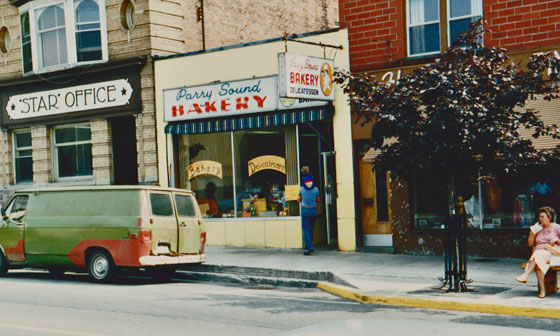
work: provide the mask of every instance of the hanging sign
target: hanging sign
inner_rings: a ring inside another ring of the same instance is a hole
[[[285,163],[285,159],[281,157],[277,156],[270,155],[266,155],[258,157],[251,159],[248,163],[248,172],[250,177],[257,172],[264,170],[275,170],[280,172],[284,174],[286,173]]]
[[[127,105],[134,91],[126,78],[117,80],[109,81],[45,91],[36,92],[18,95],[10,96],[6,107],[6,111],[10,119],[14,120],[74,112]]]
[[[278,80],[279,91],[280,97],[299,98],[318,100],[334,100],[334,61],[329,59],[283,53],[278,54],[279,73]]]
[[[222,163],[208,160],[202,160],[193,163],[187,166],[187,177],[189,181],[200,175],[212,175],[222,179]]]

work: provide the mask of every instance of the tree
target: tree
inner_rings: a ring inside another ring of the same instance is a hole
[[[524,128],[532,129],[532,137],[549,136],[560,138],[559,126],[546,124],[541,120],[539,112],[526,107],[527,102],[541,97],[547,100],[560,98],[557,86],[552,84],[559,80],[560,60],[550,53],[533,55],[525,66],[513,63],[506,53],[506,49],[483,46],[484,25],[481,20],[475,24],[433,62],[414,70],[395,83],[383,83],[376,80],[374,76],[363,74],[356,75],[343,71],[336,71],[336,82],[342,85],[349,98],[357,122],[371,125],[371,146],[381,152],[374,160],[374,166],[408,179],[426,172],[448,182],[440,186],[448,195],[450,216],[456,199],[454,180],[459,176],[479,176],[481,171],[487,174],[517,171],[531,165],[539,165],[560,157],[558,149],[537,149],[530,139],[523,138],[519,132]]]

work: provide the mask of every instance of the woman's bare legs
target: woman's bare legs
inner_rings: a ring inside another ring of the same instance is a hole
[[[539,298],[543,298],[546,296],[545,279],[545,273],[543,273],[537,266],[536,270],[536,274],[538,282],[539,293],[538,296]]]
[[[521,283],[526,283],[530,274],[530,273],[534,271],[536,267],[536,264],[534,260],[530,260],[527,264],[527,265],[523,274],[516,278],[516,282],[517,281]]]

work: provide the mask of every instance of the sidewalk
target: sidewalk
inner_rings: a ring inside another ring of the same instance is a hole
[[[467,286],[471,291],[464,293],[448,293],[439,289],[441,282],[437,279],[445,274],[443,257],[331,251],[316,251],[312,256],[303,256],[300,250],[260,248],[243,248],[212,246],[206,246],[207,266],[229,266],[236,270],[237,276],[243,276],[244,270],[259,269],[261,274],[273,277],[278,274],[288,274],[293,278],[301,277],[306,273],[329,272],[342,281],[319,281],[317,287],[337,295],[361,302],[368,303],[409,306],[440,309],[453,309],[489,313],[556,318],[560,319],[560,293],[551,294],[544,299],[538,299],[536,279],[534,275],[530,277],[528,284],[519,284],[514,279],[522,272],[520,259],[485,259],[472,257],[468,259],[468,278],[474,281]]]

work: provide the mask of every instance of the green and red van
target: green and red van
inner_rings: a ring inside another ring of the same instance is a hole
[[[206,262],[204,251],[206,239],[204,224],[194,194],[188,190],[150,186],[85,186],[81,187],[64,187],[17,191],[2,211],[2,221],[0,227],[0,276],[10,269],[28,267],[46,269],[56,274],[75,269],[87,269],[92,279],[97,282],[108,282],[119,268],[143,268],[156,277],[165,278],[171,277],[178,265]]]

